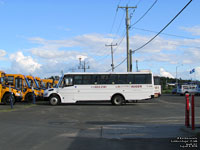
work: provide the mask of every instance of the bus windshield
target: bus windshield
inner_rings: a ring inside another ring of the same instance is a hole
[[[1,74],[0,83],[3,85],[7,84],[5,82],[5,74],[3,73]]]
[[[35,83],[37,88],[39,89],[40,88],[38,83],[36,79],[34,78]]]
[[[56,88],[60,87],[61,84],[63,79],[64,75],[62,75],[59,80],[58,85],[57,83]]]
[[[24,76],[26,83],[28,86],[28,88],[31,88],[31,84],[30,86],[28,79]]]

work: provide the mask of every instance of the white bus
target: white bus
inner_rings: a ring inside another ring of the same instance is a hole
[[[158,76],[154,76],[154,97],[160,97],[161,95],[161,88],[160,77]]]
[[[60,103],[75,103],[79,101],[110,101],[114,105],[121,105],[127,101],[138,100],[149,99],[154,97],[154,79],[152,74],[150,71],[146,72],[112,73],[105,72],[103,73],[68,73],[63,75],[60,79],[58,84],[56,88],[48,89],[44,91],[44,99],[48,99],[51,105],[56,105]]]

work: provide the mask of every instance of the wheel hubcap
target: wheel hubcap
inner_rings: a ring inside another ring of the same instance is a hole
[[[53,104],[57,104],[58,101],[57,98],[53,97],[52,99],[51,97],[51,103]]]
[[[118,104],[122,101],[119,99],[115,99],[115,103]]]

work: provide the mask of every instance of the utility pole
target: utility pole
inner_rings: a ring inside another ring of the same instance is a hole
[[[112,68],[112,72],[114,72],[114,67],[113,54],[113,46],[117,46],[117,43],[113,45],[112,43],[109,45],[104,45],[106,46],[110,46],[111,48],[111,58],[112,62],[111,66]]]
[[[130,72],[130,58],[129,43],[129,35],[130,21],[128,10],[130,9],[134,9],[138,7],[128,7],[128,4],[126,7],[122,7],[118,6],[118,8],[121,8],[126,9],[126,31],[127,45],[127,72]]]
[[[132,72],[132,52],[133,52],[130,48],[130,72]]]
[[[136,60],[136,70],[138,73],[138,60]]]
[[[90,67],[85,65],[87,64],[86,63],[84,59],[83,65],[80,57],[79,59],[79,64],[78,69],[83,69],[84,72],[86,72],[86,69],[90,69]]]

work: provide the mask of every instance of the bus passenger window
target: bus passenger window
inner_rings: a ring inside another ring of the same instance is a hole
[[[63,85],[68,86],[72,86],[73,84],[73,78],[72,77],[68,77],[64,79],[65,84]]]

